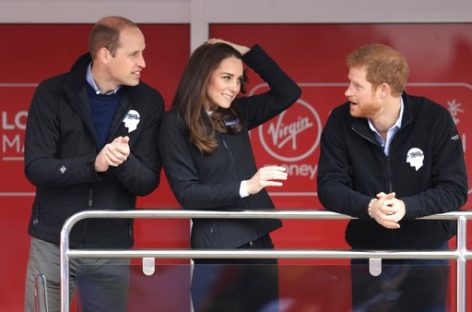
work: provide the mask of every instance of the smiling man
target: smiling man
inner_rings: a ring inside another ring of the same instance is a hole
[[[346,239],[352,248],[358,250],[442,250],[448,248],[448,240],[456,233],[455,222],[414,220],[419,217],[456,210],[464,204],[467,198],[467,178],[461,141],[452,118],[446,109],[426,98],[408,95],[404,91],[409,72],[408,63],[399,52],[384,44],[370,44],[354,51],[347,58],[349,86],[345,92],[348,102],[333,110],[323,131],[319,164],[318,185],[319,199],[327,209],[358,218],[350,221],[346,231]],[[382,273],[378,276],[370,276],[366,259],[351,261],[353,311],[444,311],[449,268],[447,260],[383,260]]]
[[[35,311],[34,286],[35,278],[40,274],[44,274],[47,280],[47,302],[49,311],[60,311],[60,286],[59,247],[60,232],[65,220],[76,213],[85,210],[134,210],[137,196],[150,193],[158,186],[161,165],[157,150],[157,136],[164,107],[161,95],[149,86],[140,81],[141,72],[146,66],[143,55],[146,40],[138,26],[126,18],[111,16],[100,19],[91,30],[89,38],[89,52],[78,59],[69,72],[46,80],[39,85],[32,100],[27,121],[25,148],[25,172],[28,179],[37,188],[28,232],[32,236],[26,280],[25,311]],[[129,259],[71,259],[70,264],[71,291],[78,286],[82,305],[85,311],[127,311],[128,269]],[[127,219],[89,219],[78,223],[70,234],[70,247],[85,249],[119,249],[130,248],[133,244],[133,222]]]

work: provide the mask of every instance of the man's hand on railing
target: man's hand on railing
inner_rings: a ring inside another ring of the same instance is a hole
[[[394,193],[384,194],[386,193],[381,192],[369,203],[368,210],[369,215],[376,220],[376,222],[385,227],[391,229],[396,229],[400,228],[399,222],[404,216],[406,211],[404,202],[396,198]]]

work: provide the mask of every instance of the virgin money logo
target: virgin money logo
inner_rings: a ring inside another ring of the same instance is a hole
[[[277,117],[259,127],[259,137],[262,145],[267,152],[269,154],[276,159],[287,162],[294,162],[302,160],[309,156],[315,151],[319,144],[322,126],[318,113],[308,102],[299,99],[292,107],[278,115]]]

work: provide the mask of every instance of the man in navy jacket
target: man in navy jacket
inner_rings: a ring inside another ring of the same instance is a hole
[[[407,61],[398,51],[381,44],[371,44],[355,50],[347,58],[349,85],[345,92],[348,102],[333,110],[322,134],[318,181],[318,194],[321,202],[327,209],[358,218],[349,222],[346,232],[346,240],[353,249],[410,250],[447,249],[447,242],[455,233],[455,223],[451,221],[414,221],[419,217],[456,210],[466,203],[468,187],[462,143],[452,118],[446,109],[426,98],[408,95],[404,91],[409,72]],[[385,309],[389,311],[429,311],[436,308],[443,309],[448,281],[448,261],[392,260],[383,260],[383,271],[379,277],[370,276],[365,266],[367,260],[352,260],[353,309],[370,310]]]
[[[146,64],[143,57],[145,45],[144,36],[136,24],[122,17],[104,17],[94,26],[89,36],[89,52],[78,59],[69,72],[46,80],[39,85],[32,100],[27,123],[25,149],[25,173],[30,182],[36,186],[36,196],[33,204],[29,232],[32,237],[30,251],[26,284],[25,311],[34,311],[34,282],[37,274],[44,274],[47,280],[47,300],[49,311],[59,311],[60,292],[59,241],[60,232],[65,220],[77,212],[88,210],[127,210],[135,208],[136,196],[149,194],[158,186],[161,165],[157,148],[157,134],[164,109],[162,97],[157,91],[140,81],[140,75]],[[78,285],[83,306],[85,311],[126,311],[128,280],[128,259],[71,259],[70,264],[70,277],[72,291]],[[77,223],[70,235],[71,248],[102,249],[130,248],[133,243],[133,230],[132,221],[127,219],[88,219]]]

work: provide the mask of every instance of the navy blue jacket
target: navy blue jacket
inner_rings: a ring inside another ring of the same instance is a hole
[[[218,148],[211,154],[202,154],[195,145],[190,143],[187,129],[184,121],[176,110],[171,110],[165,114],[159,138],[159,149],[166,174],[174,194],[184,209],[232,211],[274,209],[274,205],[265,190],[242,199],[239,194],[240,182],[252,177],[257,171],[248,131],[269,120],[296,102],[300,95],[300,89],[258,45],[243,56],[243,61],[260,75],[270,86],[270,91],[262,94],[237,99],[232,105],[237,106],[244,122],[242,130],[237,134],[225,133],[218,137]],[[193,248],[235,248],[263,236],[281,226],[280,220],[254,219],[195,219],[192,226],[191,244]]]
[[[123,98],[117,109],[107,142],[111,142],[117,136],[129,136],[130,156],[125,163],[104,173],[98,174],[94,168],[95,159],[100,150],[91,116],[86,87],[86,69],[92,58],[87,54],[78,59],[69,72],[46,80],[39,85],[32,100],[27,121],[25,149],[25,173],[30,182],[36,186],[36,193],[28,232],[33,236],[52,243],[59,243],[60,231],[65,220],[72,215],[83,210],[127,210],[135,208],[136,196],[151,193],[158,185],[161,165],[156,143],[159,126],[164,112],[163,99],[159,93],[142,82],[134,87],[123,86]],[[103,248],[128,248],[133,244],[132,231],[132,221],[125,219],[89,219],[80,222],[73,228],[70,241],[72,247]],[[123,122],[126,115],[132,109],[140,114],[140,121],[135,130],[129,133]]]
[[[321,202],[327,209],[359,218],[349,222],[346,232],[346,240],[355,249],[425,249],[438,248],[455,234],[455,221],[436,221],[412,220],[419,217],[456,210],[466,203],[468,190],[463,148],[460,136],[448,111],[443,107],[423,97],[411,96],[403,93],[404,111],[401,128],[393,138],[388,158],[384,153],[366,119],[352,117],[349,112],[349,102],[333,110],[322,134],[318,178],[318,195]],[[370,200],[379,192],[395,192],[397,197],[406,203],[406,215],[400,222],[400,229],[392,230],[382,226],[368,216],[367,208]],[[417,169],[408,161],[407,154],[413,148],[421,149],[424,157],[423,166]]]

